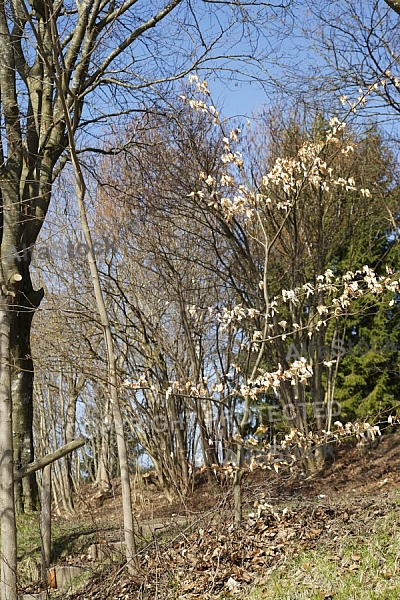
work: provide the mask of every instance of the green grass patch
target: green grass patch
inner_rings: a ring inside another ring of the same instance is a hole
[[[17,521],[18,577],[21,585],[25,585],[38,580],[40,576],[41,556],[41,530],[40,513],[18,514]],[[52,563],[70,555],[75,556],[86,552],[91,544],[95,541],[98,535],[92,525],[72,521],[66,522],[53,522],[52,527]]]
[[[302,552],[295,558],[271,571],[269,575],[264,578],[263,583],[245,595],[250,600],[345,600],[398,600],[400,596],[400,526],[397,513],[376,520],[372,531],[360,535],[347,535],[328,542],[327,540],[316,549]]]

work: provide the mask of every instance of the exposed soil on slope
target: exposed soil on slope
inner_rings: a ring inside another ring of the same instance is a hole
[[[260,582],[277,566],[303,550],[323,544],[334,553],[339,538],[348,535],[363,535],[379,517],[389,513],[400,514],[400,432],[384,436],[379,446],[362,457],[352,443],[337,448],[335,460],[316,476],[305,478],[298,469],[291,472],[257,471],[247,475],[244,484],[244,521],[238,528],[233,521],[231,483],[202,483],[185,499],[169,504],[160,490],[141,481],[133,482],[142,571],[142,580],[139,585],[121,564],[105,564],[81,591],[68,595],[75,600],[166,598],[225,598],[228,589],[235,594],[241,591],[234,586],[250,586]],[[77,503],[77,519],[83,523],[92,523],[96,539],[105,544],[122,540],[120,487],[116,481],[113,494],[99,501],[90,487],[84,489]],[[76,562],[89,560],[86,549],[81,555],[62,559]],[[344,569],[353,567],[343,564]]]

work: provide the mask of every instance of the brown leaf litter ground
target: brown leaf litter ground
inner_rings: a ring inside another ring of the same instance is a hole
[[[140,599],[154,598],[163,599],[175,598],[188,599],[247,598],[250,591],[262,585],[272,572],[303,552],[322,547],[330,560],[338,562],[342,573],[358,569],[357,553],[347,558],[340,553],[341,540],[350,537],[360,543],[380,517],[390,514],[400,522],[400,433],[384,436],[380,445],[365,456],[360,456],[354,445],[346,444],[338,449],[335,461],[314,477],[304,479],[298,469],[292,472],[257,471],[247,476],[244,483],[244,520],[238,527],[233,520],[233,502],[230,484],[212,484],[204,482],[185,499],[170,505],[156,487],[134,482],[135,514],[140,534],[138,538],[142,580],[139,584],[121,564],[117,542],[121,539],[121,503],[119,486],[115,485],[112,497],[105,499],[100,507],[92,496],[88,487],[77,503],[77,520],[90,525],[103,549],[109,548],[112,561],[97,562],[88,556],[87,546],[79,555],[63,557],[59,562],[90,565],[90,578],[80,589],[68,594],[69,600]]]

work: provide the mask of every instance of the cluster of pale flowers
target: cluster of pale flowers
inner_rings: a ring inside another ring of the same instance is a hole
[[[274,207],[278,210],[288,211],[295,203],[301,191],[307,185],[323,192],[328,192],[334,187],[339,187],[348,192],[358,190],[353,177],[344,178],[336,175],[333,170],[321,156],[325,147],[330,144],[336,144],[340,142],[338,135],[345,125],[336,118],[330,120],[330,128],[326,133],[325,142],[305,142],[295,157],[283,158],[277,158],[273,166],[261,179],[261,183],[258,189],[254,189],[250,186],[239,183],[231,173],[225,173],[220,176],[219,181],[209,174],[203,173],[199,176],[207,186],[207,190],[203,188],[189,195],[202,194],[203,198],[208,192],[210,200],[210,205],[221,209],[227,221],[235,217],[250,220],[254,218],[257,210],[266,206]],[[231,130],[229,137],[223,137],[224,148],[220,159],[226,165],[235,164],[241,172],[244,165],[242,154],[232,149],[232,143],[237,141],[240,130]],[[351,144],[341,149],[341,154],[348,154],[355,151]],[[365,197],[371,197],[370,190],[361,187],[358,191]],[[225,194],[221,191],[228,186],[235,191],[230,194]]]
[[[350,305],[353,300],[369,295],[378,296],[382,295],[386,291],[394,293],[399,292],[399,281],[396,274],[388,270],[385,276],[378,276],[367,264],[360,270],[354,271],[348,271],[344,275],[335,277],[331,269],[327,270],[324,275],[317,276],[317,284],[306,283],[300,288],[296,288],[293,290],[282,290],[281,298],[285,302],[291,302],[296,305],[304,295],[308,298],[322,292],[325,294],[333,295],[341,291],[340,295],[332,298],[332,305],[329,307],[321,304],[317,306],[317,311],[319,315],[332,313],[337,316],[343,313]],[[391,307],[394,303],[394,298],[388,303]]]
[[[339,187],[347,191],[358,191],[363,197],[371,197],[370,190],[362,187],[358,188],[353,177],[338,177],[322,157],[323,150],[330,144],[341,144],[340,133],[346,126],[345,120],[341,120],[337,117],[332,117],[329,122],[329,129],[325,132],[325,140],[317,142],[306,142],[299,150],[296,157],[278,158],[268,173],[263,176],[258,190],[237,181],[231,172],[222,174],[218,181],[211,175],[202,173],[200,177],[207,186],[207,190],[201,189],[191,192],[192,196],[199,195],[203,198],[208,192],[211,205],[222,210],[227,221],[235,217],[252,220],[260,206],[273,205],[278,209],[288,211],[296,201],[299,193],[307,184],[325,193],[335,187]],[[197,95],[203,96],[205,100],[181,95],[181,99],[194,110],[210,114],[215,125],[221,125],[218,112],[214,106],[207,103],[210,92],[207,81],[202,80],[194,73],[188,80]],[[381,81],[370,85],[366,90],[360,90],[357,100],[353,103],[343,94],[340,99],[343,105],[349,105],[349,112],[356,112],[358,108],[364,106],[369,95],[391,82],[398,88],[398,78],[388,71]],[[232,144],[237,142],[241,131],[237,128],[230,131],[229,136],[223,137],[223,151],[220,159],[226,166],[235,165],[242,171],[244,166],[242,154],[232,148]],[[354,147],[348,144],[340,149],[340,153],[346,155],[354,152]],[[227,188],[235,190],[231,196],[217,190]]]
[[[279,364],[277,370],[272,372],[266,371],[261,373],[253,380],[249,380],[241,385],[240,392],[243,397],[248,397],[255,399],[259,394],[264,394],[272,388],[276,390],[285,381],[290,381],[293,386],[298,382],[305,384],[309,378],[313,375],[312,365],[307,362],[305,358],[300,359],[292,362],[289,368],[285,369]]]
[[[189,105],[191,109],[197,112],[208,114],[212,119],[214,125],[220,124],[219,114],[215,106],[205,101],[211,94],[208,86],[208,82],[199,78],[196,74],[189,75],[189,82],[192,86],[197,94],[204,96],[205,100],[188,97],[184,94],[179,95],[181,100]]]
[[[341,291],[339,295],[333,298],[330,305],[317,304],[317,318],[313,324],[307,323],[308,334],[311,338],[314,330],[318,331],[321,327],[326,325],[325,317],[331,315],[338,316],[344,313],[353,301],[368,295],[379,296],[385,292],[398,293],[400,289],[399,280],[389,270],[385,276],[378,277],[370,267],[366,265],[362,269],[354,272],[350,271],[340,277],[335,277],[333,272],[329,269],[322,275],[318,276],[316,285],[308,283],[294,290],[282,290],[282,294],[270,302],[270,310],[268,314],[261,317],[268,320],[271,315],[279,312],[279,302],[298,304],[304,294],[308,298],[321,292],[337,295]],[[290,381],[293,386],[298,383],[305,384],[313,374],[312,364],[307,362],[305,358],[301,357],[290,365],[286,370],[280,364],[275,371],[266,371],[259,374],[256,379],[243,382],[237,390],[230,389],[229,394],[238,393],[243,397],[249,397],[253,399],[271,389],[277,390],[283,382]],[[222,325],[221,330],[231,325],[237,328],[243,327],[248,319],[260,318],[260,312],[252,308],[246,308],[241,303],[231,309],[224,308],[217,313],[217,317]],[[278,324],[280,331],[274,335],[273,331],[264,340],[264,333],[258,329],[253,331],[250,345],[252,349],[258,351],[260,341],[271,341],[277,337],[285,340],[290,331],[294,332],[302,328],[298,323],[289,323],[285,320],[280,320]],[[275,329],[272,322],[268,330]],[[393,306],[393,298],[388,304]]]
[[[362,270],[350,271],[341,276],[335,276],[330,268],[323,274],[316,277],[316,285],[308,282],[302,286],[289,290],[282,289],[281,294],[275,297],[269,302],[268,311],[262,318],[268,319],[279,313],[279,303],[298,305],[305,297],[308,299],[313,296],[319,296],[322,292],[325,297],[332,297],[330,305],[320,304],[316,305],[317,315],[322,316],[331,314],[337,316],[344,313],[353,301],[368,295],[381,296],[385,291],[395,293],[400,291],[400,284],[396,273],[389,271],[383,276],[379,276],[366,264]],[[252,308],[246,308],[240,304],[230,309],[223,307],[217,314],[218,321],[226,328],[232,324],[240,325],[245,319],[253,319],[260,316],[260,312]],[[278,323],[286,332],[288,326],[287,321],[283,320]],[[315,324],[316,331],[324,324],[324,320],[318,320]],[[300,329],[300,325],[292,322],[291,326],[294,331]],[[263,339],[257,330],[253,335],[253,339]],[[393,297],[389,302],[390,307],[395,303]],[[281,335],[286,337],[286,333]]]
[[[317,458],[319,454],[326,454],[332,450],[332,446],[340,445],[344,439],[354,438],[357,446],[361,451],[365,447],[372,447],[376,441],[382,434],[378,425],[374,425],[367,422],[348,422],[344,425],[339,421],[335,421],[333,431],[323,430],[319,432],[310,431],[306,434],[293,426],[288,433],[282,435],[280,440],[268,441],[266,434],[269,428],[264,425],[260,425],[254,434],[243,439],[240,435],[236,435],[235,439],[240,442],[245,452],[245,461],[240,468],[252,471],[258,468],[278,471],[283,467],[291,467],[295,464],[308,459]],[[219,469],[224,471],[232,478],[238,467],[238,460],[232,457],[231,461],[220,467],[213,465],[215,471]],[[399,419],[395,417],[389,417],[389,422]]]
[[[193,382],[190,378],[185,381],[171,380],[167,389],[160,390],[154,385],[148,382],[145,376],[141,376],[138,380],[132,380],[127,378],[121,383],[120,387],[121,391],[126,390],[140,391],[151,390],[152,392],[161,394],[167,400],[173,395],[178,395],[193,398],[206,399],[210,398],[210,394],[215,393],[219,394],[226,393],[226,386],[222,383],[212,383],[208,388],[208,378],[204,377],[201,382],[197,383]],[[240,368],[234,364],[233,368],[239,372]],[[239,393],[236,389],[234,393]]]
[[[218,179],[207,173],[200,173],[201,188],[191,192],[189,196],[209,197],[209,205],[222,210],[227,221],[239,217],[251,221],[260,207],[273,204],[276,209],[287,211],[293,206],[305,184],[323,191],[328,191],[333,187],[340,187],[347,191],[357,190],[354,178],[337,177],[332,169],[321,156],[324,150],[328,145],[340,143],[339,133],[345,128],[345,123],[334,116],[329,123],[330,127],[326,133],[324,141],[304,143],[295,157],[278,158],[268,173],[262,177],[258,190],[237,181],[231,172],[224,172]],[[210,93],[207,82],[200,80],[197,75],[191,75],[189,81],[198,95],[203,95],[204,99],[189,98],[182,94],[180,98],[194,110],[210,114],[215,125],[221,125],[218,113],[213,105],[209,105],[206,101]],[[234,164],[242,173],[244,165],[243,155],[232,147],[239,139],[241,130],[237,128],[231,130],[228,136],[222,138],[223,148],[220,161],[227,167]],[[342,154],[349,154],[355,150],[350,144],[340,150]],[[359,192],[365,196],[370,196],[369,189],[361,188]],[[223,189],[234,189],[233,194],[223,194]]]
[[[131,380],[126,378],[121,382],[120,386],[121,390],[125,390],[129,389],[135,391],[143,389],[153,389],[155,392],[155,387],[149,383],[144,375],[142,375],[136,380]]]
[[[222,312],[217,312],[217,318],[219,322],[223,324],[222,331],[227,328],[228,325],[232,323],[239,323],[247,319],[254,319],[260,315],[260,311],[254,308],[250,307],[246,308],[241,304],[239,304],[230,309],[226,307],[222,307]]]
[[[360,87],[356,101],[350,99],[344,94],[340,96],[340,100],[343,106],[347,107],[351,113],[357,112],[358,108],[365,106],[370,95],[375,92],[379,93],[383,92],[387,93],[387,88],[390,83],[398,89],[400,88],[400,79],[388,69],[384,73],[385,77],[371,84],[364,90]]]
[[[348,178],[337,176],[334,171],[321,156],[324,149],[331,144],[336,144],[340,143],[339,133],[346,125],[334,117],[330,121],[330,128],[326,133],[325,142],[307,142],[303,144],[295,157],[277,158],[271,169],[262,177],[260,186],[257,190],[239,183],[235,188],[235,192],[230,196],[221,194],[220,205],[226,219],[238,218],[253,219],[256,210],[268,205],[278,210],[288,211],[293,206],[302,190],[307,185],[323,192],[327,192],[336,187],[349,192],[358,190],[353,176]],[[224,152],[222,156],[223,163],[233,163],[242,168],[244,163],[241,155],[231,149],[231,141],[235,139],[231,131],[231,140],[224,138]],[[341,149],[341,154],[348,154],[355,151],[351,144]],[[364,196],[371,197],[370,190],[361,187],[358,191]],[[231,183],[235,183],[234,177]],[[221,187],[224,182],[220,181]]]

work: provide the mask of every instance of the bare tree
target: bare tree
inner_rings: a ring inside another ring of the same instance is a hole
[[[211,122],[176,101],[169,113],[149,120],[146,130],[135,135],[135,141],[123,155],[104,162],[96,218],[97,229],[113,240],[115,251],[104,274],[108,279],[108,299],[112,311],[115,334],[124,348],[121,375],[126,381],[125,396],[136,422],[135,431],[154,463],[161,485],[185,493],[188,487],[195,460],[201,456],[210,474],[213,465],[223,462],[231,447],[236,397],[220,393],[226,385],[234,390],[235,376],[231,363],[239,360],[241,331],[219,332],[214,311],[223,306],[235,303],[248,294],[254,263],[240,237],[240,227],[234,235],[235,224],[228,225],[219,211],[215,211],[201,195],[193,195],[202,172],[216,175],[222,164],[220,159],[221,137]],[[249,286],[233,285],[240,273]],[[129,385],[139,380],[139,389]]]
[[[296,66],[287,64],[287,76],[282,82],[283,88],[301,102],[305,101],[315,106],[332,105],[333,100],[340,108],[341,102],[348,107],[365,93],[365,108],[357,113],[357,117],[372,118],[377,122],[384,123],[387,129],[392,128],[394,137],[398,137],[395,125],[400,106],[398,62],[399,58],[399,2],[374,0],[349,2],[338,0],[334,2],[306,2],[297,22],[297,33],[302,39],[300,53],[316,56],[314,61],[296,61]]]

